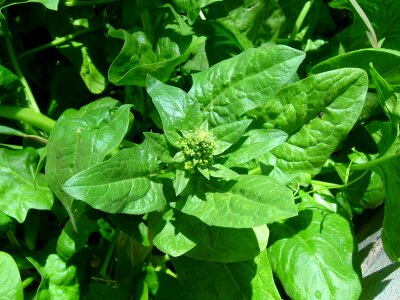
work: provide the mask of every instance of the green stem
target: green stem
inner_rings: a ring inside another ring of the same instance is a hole
[[[20,121],[25,122],[46,132],[50,133],[55,124],[55,121],[40,113],[29,108],[24,108],[4,105],[0,105],[0,117],[16,120]]]
[[[26,278],[22,283],[22,288],[24,289],[30,285],[34,280],[35,282],[35,278],[31,276],[31,277]]]
[[[53,41],[35,48],[28,51],[18,56],[18,59],[28,56],[46,49],[60,45],[70,41],[82,35],[84,35],[91,32],[96,30],[98,28],[94,27],[91,27],[78,32],[73,33],[59,38],[54,39]]]
[[[367,34],[367,36],[373,48],[380,48],[378,43],[376,34],[372,25],[367,16],[356,0],[349,0],[349,1],[355,10],[362,20],[365,26],[367,27],[368,31],[366,32]]]
[[[102,265],[101,269],[99,273],[103,278],[106,278],[107,276],[107,271],[109,267],[110,262],[116,246],[116,243],[118,239],[119,233],[115,232],[115,235],[112,240],[107,250],[107,252],[105,256],[104,261]]]
[[[18,249],[21,249],[21,246],[17,238],[16,238],[14,230],[8,230],[6,234],[9,241],[11,245]]]
[[[305,19],[309,12],[311,7],[315,0],[310,0],[312,1],[307,1],[304,5],[296,21],[292,31],[290,35],[290,39],[295,39],[297,34],[299,31]]]
[[[23,74],[19,64],[12,45],[11,38],[10,34],[8,30],[7,21],[2,21],[1,23],[3,30],[3,34],[5,39],[6,45],[7,50],[10,57],[11,63],[12,64],[16,74],[22,85],[23,85],[25,94],[28,102],[28,106],[35,111],[40,113],[40,110],[38,105],[26,79]]]
[[[117,0],[96,0],[92,1],[67,1],[63,3],[63,5],[68,7],[81,6],[90,6],[103,4],[107,4],[119,1]]]
[[[396,153],[395,155],[389,155],[378,158],[365,163],[351,165],[350,170],[365,170],[385,162],[394,158],[400,157],[400,153]]]

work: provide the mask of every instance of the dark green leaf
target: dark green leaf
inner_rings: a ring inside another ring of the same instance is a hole
[[[131,148],[122,150],[110,159],[102,163],[96,165],[77,174],[68,180],[63,186],[63,190],[73,197],[83,201],[95,208],[107,212],[114,213],[140,214],[163,209],[166,204],[162,189],[162,184],[158,183],[151,178],[158,169],[157,160],[142,146],[136,146]]]

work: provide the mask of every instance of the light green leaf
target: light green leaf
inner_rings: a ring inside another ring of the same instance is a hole
[[[263,103],[272,95],[283,86],[292,80],[300,64],[305,56],[303,52],[284,46],[275,46],[270,48],[264,48],[250,49],[232,58],[219,63],[213,66],[207,70],[193,75],[193,85],[189,93],[189,97],[196,100],[201,104],[201,108],[212,127],[237,121],[241,115]]]
[[[246,134],[247,138],[242,145],[239,146],[241,147],[232,153],[228,154],[228,158],[224,164],[227,167],[232,167],[240,165],[267,153],[278,146],[284,143],[288,137],[287,133],[283,131],[274,129],[255,129],[250,131]]]
[[[182,256],[178,258],[172,258],[172,262],[176,269],[179,281],[187,299],[199,300],[210,299],[281,299],[274,283],[272,274],[266,251],[264,251],[259,255],[251,260],[233,263],[227,263],[207,262]]]
[[[150,177],[158,170],[157,160],[142,146],[136,146],[128,149],[123,149],[110,159],[102,163],[96,165],[77,174],[68,180],[63,186],[63,190],[71,196],[75,198],[83,201],[95,208],[107,212],[114,213],[140,214],[163,209],[166,204],[162,189],[162,184],[155,181]]]
[[[227,182],[218,187],[216,192],[206,192],[200,195],[193,195],[179,201],[170,203],[171,206],[187,214],[195,216],[210,226],[216,226],[236,228],[247,228],[254,227],[274,222],[281,219],[291,217],[297,214],[293,198],[292,191],[273,179],[266,176],[256,175],[242,175],[235,180]]]
[[[52,190],[61,201],[67,210],[75,227],[75,221],[71,210],[73,198],[67,194],[62,189],[62,185],[70,178],[77,173],[103,161],[107,154],[109,153],[119,145],[126,133],[129,127],[130,117],[130,105],[124,105],[117,108],[118,101],[110,98],[104,98],[91,103],[83,107],[78,111],[72,110],[68,110],[59,118],[50,135],[47,147],[46,175]]]
[[[358,299],[361,292],[360,279],[353,266],[355,251],[355,244],[350,225],[347,220],[340,216],[315,203],[305,204],[299,205],[299,215],[282,222],[270,224],[270,245],[268,252],[272,268],[279,278],[287,294],[293,299]]]
[[[50,299],[62,300],[63,299],[79,299],[80,293],[78,279],[77,281],[76,267],[72,265],[68,266],[66,264],[60,257],[55,254],[50,254],[47,259],[45,265],[43,269],[48,279],[48,291]]]
[[[0,298],[6,300],[22,300],[24,299],[23,295],[23,291],[21,279],[19,271],[17,265],[13,259],[8,253],[4,252],[0,252]]]
[[[14,218],[20,223],[24,222],[28,212],[31,209],[50,210],[53,204],[53,195],[48,186],[44,175],[40,173],[36,175],[35,173],[38,156],[37,152],[32,148],[27,148],[19,151],[3,149],[0,148],[0,210],[6,214]]]
[[[185,48],[180,46],[168,37],[163,37],[158,40],[155,53],[151,45],[144,32],[138,31],[131,34],[127,31],[121,29],[119,30],[110,30],[109,35],[113,37],[124,39],[124,44],[120,52],[111,65],[109,69],[108,77],[111,82],[117,85],[131,85],[146,86],[146,78],[148,74],[157,78],[162,81],[167,81],[176,67],[188,59],[190,54],[200,46],[204,41],[203,37],[193,39],[189,46]]]
[[[320,171],[323,165],[342,140],[346,137],[356,122],[362,110],[368,86],[367,74],[361,69],[342,69],[315,75],[281,89],[274,98],[269,101],[256,115],[266,128],[275,128],[287,132],[289,136],[288,140],[268,153],[265,159],[265,163],[275,167],[269,175],[285,183],[291,181],[294,177],[299,176],[298,180],[305,181]]]
[[[224,180],[229,181],[235,179],[235,178],[240,176],[239,174],[232,170],[222,165],[218,164],[214,164],[210,169],[209,172],[210,176],[223,179]]]

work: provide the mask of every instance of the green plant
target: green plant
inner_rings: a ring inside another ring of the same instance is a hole
[[[22,299],[23,295],[37,299],[102,299],[107,297],[149,299],[279,299],[286,296],[296,299],[359,299],[361,292],[361,272],[353,226],[366,210],[385,203],[383,242],[386,253],[394,262],[399,260],[399,163],[399,51],[378,47],[395,45],[397,36],[385,27],[395,16],[378,16],[379,2],[305,1],[111,1],[39,1],[42,5],[6,1],[0,4],[2,37],[7,47],[0,49],[0,136],[0,189],[1,293],[13,299]],[[24,33],[37,30],[53,38],[27,49]],[[335,13],[355,13],[353,24],[338,24]],[[26,16],[22,7],[33,7],[34,17]],[[399,4],[389,1],[394,10]],[[47,52],[48,59],[39,56]]]

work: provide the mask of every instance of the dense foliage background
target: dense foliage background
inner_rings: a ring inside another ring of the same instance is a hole
[[[385,207],[382,241],[387,255],[394,261],[400,260],[400,142],[399,138],[400,44],[400,2],[396,0],[198,0],[34,0],[28,1],[0,0],[0,296],[10,299],[260,299],[358,299],[362,293],[362,277],[353,226],[361,226],[371,210],[381,205]]]

